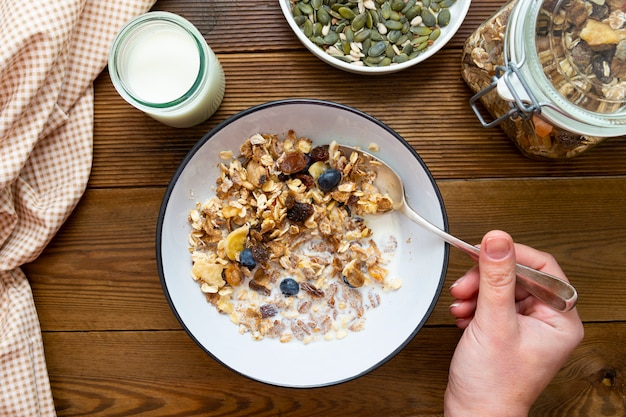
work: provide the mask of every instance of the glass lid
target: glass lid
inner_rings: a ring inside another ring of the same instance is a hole
[[[626,15],[618,5],[612,6],[613,2],[623,4],[617,0],[520,0],[509,21],[513,27],[506,34],[512,37],[507,43],[511,49],[511,61],[518,63],[523,76],[537,84],[539,91],[537,95],[544,116],[563,128],[577,131],[585,135],[606,137],[626,135]]]

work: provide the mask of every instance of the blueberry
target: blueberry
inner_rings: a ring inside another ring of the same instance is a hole
[[[281,281],[280,285],[280,289],[283,295],[288,296],[292,296],[296,295],[299,291],[300,287],[297,281],[296,281],[292,278],[286,278]]]
[[[240,264],[243,266],[249,268],[247,269],[252,269],[256,267],[256,262],[253,256],[253,251],[249,248],[245,248],[241,253],[240,251],[239,260]]]
[[[321,190],[325,192],[331,191],[334,188],[339,184],[342,178],[341,173],[337,170],[332,168],[328,169],[319,175],[318,180],[318,184]]]

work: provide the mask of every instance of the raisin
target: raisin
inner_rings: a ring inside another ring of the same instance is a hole
[[[300,179],[300,180],[306,187],[310,189],[311,188],[315,185],[315,180],[311,175],[302,173],[298,173],[294,175],[294,178]]]
[[[269,289],[262,285],[258,283],[254,280],[250,280],[249,284],[249,288],[254,291],[258,292],[268,297],[271,293],[270,289]]]
[[[291,209],[294,205],[296,202],[295,196],[291,193],[287,195],[285,199],[285,203],[284,204],[287,209]]]
[[[292,207],[287,210],[287,218],[292,221],[298,223],[302,223],[313,214],[314,210],[313,206],[309,203],[305,203],[295,202]]]
[[[310,151],[309,155],[312,161],[312,162],[316,162],[320,161],[324,162],[328,160],[329,159],[329,155],[328,146],[326,145],[321,145],[323,146],[318,146],[314,148]]]
[[[252,255],[253,258],[256,262],[263,263],[268,261],[270,256],[270,252],[268,248],[264,245],[260,244],[256,244],[251,247]]]
[[[300,151],[293,151],[285,154],[278,162],[278,169],[285,174],[291,174],[299,172],[305,169],[308,163],[308,159],[305,154]]]

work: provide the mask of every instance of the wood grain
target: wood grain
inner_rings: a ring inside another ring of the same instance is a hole
[[[211,119],[192,129],[175,129],[162,125],[126,104],[113,89],[106,69],[95,82],[94,137],[94,163],[87,192],[65,225],[38,259],[23,268],[31,282],[41,323],[55,402],[59,416],[186,416],[190,415],[319,416],[441,416],[449,362],[460,334],[447,308],[452,300],[445,289],[474,263],[465,255],[452,249],[444,291],[424,328],[398,355],[372,372],[356,380],[332,387],[304,390],[275,387],[256,382],[227,369],[201,350],[186,334],[172,312],[163,293],[156,268],[155,239],[158,212],[166,187],[181,161],[196,142],[212,128],[238,112],[267,101],[294,98],[326,99],[348,105],[373,115],[403,136],[419,153],[437,181],[446,209],[451,233],[476,244],[488,229],[506,229],[517,240],[553,254],[580,293],[579,312],[585,324],[586,338],[534,406],[530,416],[625,416],[626,308],[626,139],[613,138],[575,159],[562,161],[536,161],[523,157],[499,128],[483,129],[468,105],[471,93],[460,76],[461,48],[468,35],[503,3],[498,0],[473,0],[467,19],[453,40],[440,52],[417,67],[389,76],[371,77],[348,74],[323,63],[308,53],[286,26],[276,0],[243,1],[223,0],[158,0],[154,9],[177,12],[195,23],[219,57],[227,75],[225,102]]]
[[[441,407],[447,374],[447,366],[461,331],[448,327],[430,327],[423,330],[402,352],[385,364],[361,378],[335,386],[304,390],[270,386],[251,380],[224,367],[202,352],[182,331],[154,332],[92,332],[46,333],[45,342],[59,415],[121,416],[126,415],[162,415],[321,416],[442,416]],[[623,369],[626,355],[623,349],[615,349],[626,337],[625,323],[608,323],[600,325],[586,326],[586,339],[573,354],[572,359],[561,371],[540,397],[531,411],[530,416],[625,416]],[[167,356],[163,352],[163,346],[167,346]]]

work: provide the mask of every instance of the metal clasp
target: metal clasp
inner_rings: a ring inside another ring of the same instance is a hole
[[[531,118],[533,114],[541,114],[541,104],[537,101],[528,84],[520,72],[519,66],[509,61],[506,65],[496,67],[495,74],[490,85],[472,96],[469,102],[472,109],[481,123],[486,129],[497,125],[507,118],[520,118],[527,120]],[[509,102],[510,110],[505,114],[490,122],[485,121],[477,106],[479,99],[494,89],[497,89],[498,94],[505,100]]]

